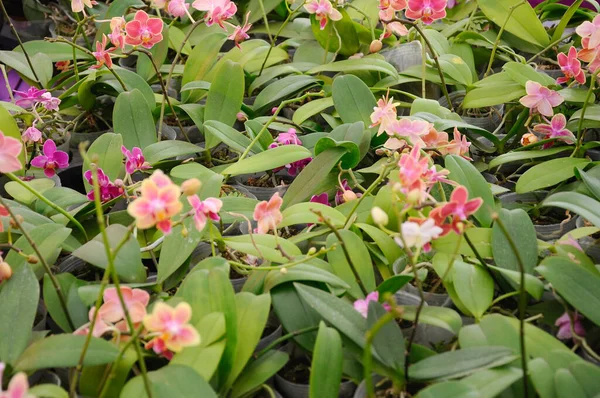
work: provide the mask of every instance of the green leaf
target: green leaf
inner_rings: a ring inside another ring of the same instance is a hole
[[[319,211],[332,222],[336,225],[342,225],[345,223],[346,219],[344,215],[334,208],[320,203],[304,202],[305,203],[300,203],[287,207],[282,213],[283,219],[279,227],[284,227],[299,224],[313,224],[324,223],[312,210]]]
[[[560,20],[560,22],[557,27],[556,27],[552,36],[552,42],[556,42],[560,41],[565,30],[574,14],[577,12],[584,0],[577,0],[572,3],[568,9],[563,15]]]
[[[20,371],[29,371],[47,368],[58,368],[75,367],[78,363],[88,336],[65,334],[51,336],[37,341],[30,345],[23,353],[14,365],[15,370]],[[88,366],[99,365],[113,362],[118,357],[118,348],[109,342],[101,339],[92,337],[83,361],[83,366]]]
[[[545,48],[550,43],[548,35],[540,20],[530,4],[519,0],[506,0],[501,2],[494,0],[476,0],[481,10],[492,22],[501,27],[503,26],[506,31],[513,34],[519,38],[535,45],[541,48]]]
[[[491,210],[495,208],[494,199],[488,183],[476,168],[468,161],[458,156],[450,155],[445,157],[446,167],[450,172],[449,178],[454,181],[466,187],[469,192],[469,198],[479,198],[483,199],[483,203],[479,210],[474,215],[477,220],[485,227],[489,227],[492,223]]]
[[[404,374],[405,358],[405,339],[399,326],[395,321],[391,321],[384,324],[373,338],[373,348],[378,353],[381,358],[383,363],[393,369],[400,374]],[[371,331],[379,319],[386,315],[387,311],[378,301],[370,301],[368,305],[367,324],[368,329]]]
[[[51,398],[68,398],[68,393],[64,389],[57,385],[51,384],[40,384],[30,388],[28,391],[30,395],[31,394],[36,397]]]
[[[389,235],[378,228],[374,227],[371,225],[360,223],[356,223],[355,226],[359,228],[369,236],[381,250],[388,262],[388,264],[392,264],[405,253],[402,250],[394,241]],[[397,288],[396,291],[400,289],[400,287]],[[382,293],[381,289],[379,293]]]
[[[471,86],[473,82],[473,77],[470,69],[463,59],[456,55],[452,54],[444,54],[439,57],[440,66],[445,73],[458,82],[465,86]]]
[[[493,106],[506,103],[526,95],[526,90],[520,83],[516,82],[505,72],[501,72],[487,77],[474,84],[476,88],[469,90],[463,100],[462,108],[480,108]]]
[[[157,135],[153,117],[149,107],[147,106],[143,94],[137,88],[131,91],[122,93],[117,97],[114,108],[113,115],[114,131],[123,136],[123,144],[129,149],[136,147],[143,149],[157,141]]]
[[[283,208],[305,201],[312,195],[321,192],[316,192],[322,183],[327,180],[328,174],[339,162],[346,152],[345,149],[337,147],[328,150],[315,157],[300,173],[289,187],[284,196]]]
[[[205,36],[203,40],[197,45],[193,49],[186,61],[182,78],[182,86],[194,81],[206,80],[204,78],[216,61],[219,51],[228,36],[224,33],[220,32],[216,32]],[[187,91],[182,93],[182,102],[196,102],[202,95],[202,90],[195,91]]]
[[[327,327],[323,321],[319,326],[311,367],[309,386],[309,398],[330,397],[338,397],[342,376],[344,355],[343,354],[341,337],[335,329]]]
[[[268,291],[281,284],[296,281],[310,281],[326,283],[333,287],[345,289],[349,288],[348,284],[338,277],[330,272],[309,264],[299,264],[289,268],[285,274],[277,270],[269,271],[264,281],[264,291]]]
[[[253,108],[257,114],[261,114],[279,104],[285,99],[300,91],[305,89],[318,83],[320,81],[312,76],[302,75],[292,75],[283,78],[272,83],[266,87],[258,94],[254,103]]]
[[[104,71],[97,71],[96,74],[100,77],[97,79],[100,84],[95,85],[96,88],[102,84],[110,86],[117,94],[125,92],[129,92],[135,89],[139,90],[143,95],[149,109],[155,108],[156,102],[155,95],[152,89],[143,78],[132,71],[125,69],[114,67],[114,71],[119,75],[128,90],[124,90],[121,84],[108,70]]]
[[[575,168],[580,167],[582,168],[591,162],[587,159],[575,158],[560,158],[550,160],[534,166],[521,175],[516,185],[515,192],[522,193],[530,192],[544,188],[551,187],[556,185],[575,176]]]
[[[157,142],[146,147],[143,151],[146,161],[152,165],[167,159],[173,158],[179,156],[188,155],[202,152],[203,149],[194,144],[183,141],[173,141],[170,140],[164,141]]]
[[[77,292],[79,287],[86,285],[86,282],[79,280],[69,273],[63,273],[56,276],[63,294],[67,300],[67,309],[76,327],[88,322],[88,309],[78,296]],[[75,331],[70,326],[68,322],[55,289],[48,275],[44,275],[43,288],[43,292],[44,302],[52,319],[64,332],[71,332]]]
[[[219,121],[212,120],[205,123],[204,126],[207,141],[206,144],[208,149],[213,148],[222,142],[229,146],[232,149],[239,152],[244,152],[246,148],[250,146],[251,140],[240,132],[229,126]],[[262,151],[259,145],[255,145],[252,152],[257,153]]]
[[[332,96],[324,98],[313,100],[303,105],[295,111],[292,119],[295,124],[300,125],[305,121],[314,116],[333,106],[334,104]]]
[[[298,145],[285,145],[273,148],[237,162],[223,170],[222,174],[235,176],[237,175],[253,173],[275,169],[297,161],[311,157],[311,152],[307,149]]]
[[[146,279],[146,271],[142,263],[139,242],[132,236],[130,236],[127,241],[118,252],[114,260],[114,265],[117,273],[122,281],[134,283],[143,283]],[[102,269],[106,269],[108,262],[102,236],[102,234],[98,234],[96,237],[73,252],[73,256],[77,257],[93,265]],[[106,230],[111,248],[113,251],[126,235],[131,235],[129,231],[125,226],[118,224],[113,224],[108,226]]]
[[[26,205],[30,205],[37,200],[37,196],[36,196],[16,181],[10,181],[4,185],[4,188],[8,194],[14,198],[14,200]],[[23,182],[40,193],[43,193],[51,189],[55,186],[55,182],[53,180],[45,178],[41,178]]]
[[[174,228],[171,234],[167,235],[164,240],[161,250],[159,262],[157,268],[157,283],[162,283],[170,276],[174,274],[179,268],[188,258],[201,241],[202,236],[202,232],[198,231],[195,227],[191,218],[183,222],[188,232],[186,238],[182,238],[182,231],[184,227],[180,225]]]
[[[423,307],[419,318],[419,322],[439,327],[454,333],[458,333],[462,326],[462,320],[459,314],[455,311],[449,308],[430,306],[428,307]],[[410,321],[414,321],[416,317],[417,306],[404,306],[403,318]]]
[[[553,256],[545,258],[542,262],[536,269],[553,287],[568,302],[572,305],[587,318],[596,324],[600,326],[600,293],[597,288],[600,283],[600,277],[577,264],[563,257]]]
[[[499,156],[495,158],[489,163],[488,168],[490,170],[501,165],[517,161],[541,158],[545,157],[549,157],[568,150],[572,149],[568,147],[557,147],[541,150],[522,151],[514,152],[510,152]]]
[[[600,209],[597,201],[590,197],[576,192],[560,192],[551,195],[542,202],[542,207],[556,207],[566,209],[572,211],[589,221],[597,227],[600,227]]]
[[[223,180],[223,176],[205,167],[198,163],[186,163],[188,164],[183,164],[172,169],[170,174],[172,179],[177,183],[180,184],[191,178],[196,178],[202,182],[202,185],[197,194],[201,199],[205,199],[209,197],[219,197]]]
[[[248,365],[240,375],[232,387],[231,396],[233,398],[239,398],[250,392],[255,390],[272,377],[286,364],[289,359],[289,355],[286,352],[271,350],[259,358]]]
[[[223,63],[217,71],[214,79],[208,93],[205,110],[205,121],[216,120],[230,126],[234,124],[243,101],[245,84],[244,81],[244,72],[242,68],[239,64],[228,60],[227,62]]]
[[[447,381],[449,382],[435,383],[420,391],[416,396],[416,398],[480,398],[480,395],[476,389],[461,381]]]
[[[248,235],[228,237],[224,239],[226,245],[238,251],[266,259],[267,260],[279,263],[285,263],[290,260],[283,256],[279,250],[275,250],[279,243],[281,246],[288,255],[293,256],[301,255],[300,249],[290,241],[282,238],[277,239],[277,241],[273,235],[253,235],[252,238]]]
[[[123,144],[123,137],[121,134],[105,133],[92,143],[87,152],[87,159],[97,159],[96,165],[113,181],[118,178],[123,168],[123,155],[120,148]],[[83,176],[84,184],[87,192],[94,189]],[[83,172],[91,169],[90,164],[86,158],[83,165]],[[132,149],[132,146],[127,149]]]
[[[318,326],[321,319],[320,315],[309,306],[309,304],[302,300],[298,292],[293,283],[287,283],[275,287],[269,292],[272,298],[274,311],[285,330],[293,331]],[[316,339],[316,332],[310,332],[299,335],[294,338],[294,342],[309,352],[313,350]]]
[[[337,21],[328,20],[325,28],[321,30],[320,23],[313,14],[310,18],[312,31],[316,39],[325,50],[332,53],[338,53],[345,56],[350,56],[359,52],[360,46],[358,35],[355,28],[352,20],[344,8],[337,9],[343,17]]]
[[[514,81],[520,84],[525,88],[527,81],[533,81],[539,83],[544,86],[550,86],[556,84],[555,80],[548,75],[537,71],[530,65],[516,62],[507,62],[502,68]]]
[[[163,24],[163,32],[162,30],[163,40],[156,44],[149,50],[152,55],[157,68],[159,69],[166,59],[169,48],[169,39],[170,29],[167,24]],[[145,54],[139,51],[136,66],[136,73],[141,76],[144,80],[148,81],[156,75],[154,67],[150,58]]]
[[[73,60],[74,55],[72,46],[66,43],[54,42],[50,42],[43,40],[33,40],[22,43],[28,54],[33,54],[42,53],[47,55],[52,62],[56,62],[68,60]],[[75,53],[75,57],[78,59],[93,59],[90,55],[76,48]],[[11,51],[22,53],[22,48],[18,46]]]
[[[482,398],[493,398],[499,395],[517,381],[523,377],[522,370],[509,366],[479,371],[461,380],[460,382],[478,390],[479,394],[477,397]]]
[[[512,239],[516,246],[523,264],[525,273],[532,274],[538,260],[537,239],[535,228],[531,220],[527,214],[523,209],[515,209],[513,210],[501,209],[499,213],[499,219],[507,229],[507,233]],[[502,268],[519,272],[520,270],[518,258],[498,222],[495,222],[492,229],[492,249],[496,265]]]
[[[368,56],[360,59],[353,59],[334,62],[321,65],[315,67],[306,72],[308,74],[318,74],[324,72],[343,72],[347,73],[364,71],[379,72],[386,74],[390,76],[397,77],[398,73],[392,65],[381,59]]]
[[[361,281],[368,293],[376,289],[374,271],[369,252],[362,240],[357,234],[348,230],[340,230],[339,233],[343,242],[340,242],[335,234],[330,234],[327,238],[327,247],[331,248],[335,245],[335,249],[331,250],[327,253],[327,257],[337,276],[344,280],[351,288],[347,292],[355,298],[363,298],[364,294],[356,279],[353,269],[356,271]],[[344,249],[348,252],[352,264],[348,263]]]
[[[218,397],[208,382],[203,379],[198,373],[188,366],[172,364],[148,373],[148,378],[150,382],[151,390],[153,398],[170,398],[174,397],[183,398],[193,398],[197,397],[216,398]],[[148,398],[145,388],[143,378],[141,375],[130,380],[125,386],[120,395],[121,398],[133,397]]]
[[[600,179],[591,175],[591,174],[587,173],[582,169],[577,169],[577,173],[578,175],[584,183],[586,188],[588,189],[597,200],[600,200]]]
[[[341,148],[345,149],[346,153],[341,160],[341,166],[345,169],[349,169],[353,168],[358,165],[360,158],[360,151],[358,147],[355,142],[349,141],[338,141],[329,136],[319,138],[314,148],[315,156],[317,156],[321,153],[329,149],[334,148]]]
[[[459,350],[444,353],[430,357],[416,363],[409,368],[409,373],[412,380],[425,381],[456,378],[471,374],[479,370],[497,367],[511,362],[516,358],[510,349],[498,346],[490,346],[486,347],[481,347],[463,348]]]
[[[531,296],[537,300],[541,299],[542,295],[544,291],[544,283],[534,276],[526,273],[525,278],[525,289]],[[515,286],[520,286],[520,274],[519,272],[503,268],[493,266],[488,264],[488,267],[499,272],[502,275],[515,284]]]
[[[370,116],[376,104],[376,100],[369,88],[364,82],[357,77],[352,75],[338,76],[334,81],[332,91],[332,96],[336,111],[337,111],[344,123],[353,123],[362,121],[365,126],[370,126],[371,122]],[[371,129],[372,136],[377,130]]]
[[[37,81],[33,71],[30,67],[28,62],[24,54],[20,52],[10,51],[0,51],[0,62],[13,69],[14,69],[28,79],[33,81]],[[43,87],[46,87],[52,76],[53,66],[51,59],[43,53],[38,53],[33,55],[29,53],[31,63],[40,82]]]
[[[380,297],[384,298],[386,293],[390,293],[393,294],[399,291],[399,290],[413,279],[413,277],[409,275],[403,275],[399,274],[391,277],[382,282],[377,288],[377,290],[379,293]]]
[[[476,319],[480,319],[490,306],[492,302],[494,294],[494,282],[490,275],[484,269],[479,266],[455,260],[452,271],[452,282],[461,301]]]
[[[23,261],[18,263],[10,262],[13,273],[11,278],[4,282],[0,294],[0,332],[3,337],[0,341],[0,361],[14,365],[21,354],[26,348],[31,335],[31,329],[33,325],[38,305],[39,295],[39,285],[36,277],[28,264]]]

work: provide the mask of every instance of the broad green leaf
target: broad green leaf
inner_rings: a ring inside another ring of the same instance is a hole
[[[203,40],[199,44],[194,47],[185,64],[182,80],[182,86],[194,81],[206,80],[204,78],[216,61],[219,51],[226,39],[227,35],[221,32],[217,32],[205,36]],[[183,102],[194,102],[202,96],[202,90],[195,91],[187,91],[182,93],[182,98]]]
[[[209,197],[219,197],[223,180],[223,176],[205,167],[198,163],[186,163],[178,166],[172,169],[170,175],[174,182],[180,184],[189,179],[196,178],[201,181],[202,185],[197,194],[201,199],[205,199]]]
[[[282,351],[271,350],[247,366],[237,379],[232,388],[231,395],[232,398],[239,398],[256,389],[272,377],[286,364],[289,359],[289,355]]]
[[[299,264],[292,267],[288,268],[286,273],[283,273],[278,270],[269,271],[266,276],[264,282],[264,290],[268,291],[281,284],[296,281],[310,281],[326,283],[333,287],[348,289],[349,285],[341,279],[330,272],[309,264]]]
[[[32,54],[43,53],[50,57],[52,62],[56,62],[68,60],[73,60],[74,55],[72,46],[67,43],[54,42],[50,42],[43,40],[33,40],[22,43],[28,54]],[[91,59],[90,55],[76,48],[75,53],[75,57],[78,59]],[[22,48],[18,46],[13,49],[14,52],[22,53]]]
[[[205,133],[207,142],[206,144],[208,149],[213,148],[221,142],[223,142],[234,150],[240,152],[244,152],[246,148],[250,146],[251,140],[240,132],[229,126],[219,121],[211,120],[213,121],[207,121],[204,125]],[[252,152],[256,153],[261,152],[260,146],[255,145]]]
[[[388,264],[392,264],[399,258],[404,254],[402,250],[387,233],[384,232],[380,229],[368,224],[357,223],[353,225],[355,225],[368,235],[375,243],[379,247],[386,258],[388,262]]]
[[[137,89],[133,89],[133,91],[121,93],[117,98],[114,108],[113,115],[114,130],[117,134],[121,134],[123,138],[123,145],[129,149],[136,147],[143,149],[157,141],[157,135],[153,117],[149,107],[147,106],[143,94]]]
[[[545,258],[542,262],[536,269],[553,287],[561,296],[587,318],[596,324],[600,326],[600,293],[597,288],[600,281],[600,277],[577,264],[563,257],[554,256]]]
[[[457,378],[473,373],[480,370],[497,367],[511,362],[516,358],[510,349],[499,346],[490,346],[486,347],[481,347],[463,348],[459,350],[443,353],[420,361],[410,367],[409,372],[411,379],[421,381]]]
[[[381,358],[383,363],[391,368],[396,372],[403,374],[405,365],[405,343],[403,334],[398,324],[393,320],[384,324],[373,338],[373,348]],[[368,305],[367,326],[369,330],[373,330],[379,319],[386,315],[387,311],[378,301],[370,301]]]
[[[583,168],[591,162],[587,159],[575,158],[559,158],[547,161],[534,166],[521,175],[516,185],[515,191],[518,193],[524,193],[554,186],[575,176],[575,168],[579,167]]]
[[[326,326],[322,321],[319,326],[311,367],[309,387],[309,398],[330,397],[334,397],[338,396],[342,377],[343,363],[344,358],[343,354],[341,337],[335,329]]]
[[[2,131],[4,135],[14,138],[21,141],[21,131],[13,117],[6,108],[0,106],[0,124],[2,127]],[[23,165],[25,162],[25,154],[23,150],[19,155],[19,159]]]
[[[333,106],[334,102],[332,96],[324,98],[313,100],[303,105],[294,112],[293,121],[295,124],[300,125],[305,121],[314,116]]]
[[[120,93],[133,91],[135,89],[139,90],[143,95],[148,107],[151,109],[155,107],[156,103],[155,95],[152,89],[145,80],[134,72],[123,68],[113,67],[115,72],[118,74],[125,85],[126,89],[123,88],[122,85],[108,70],[104,71],[96,71],[97,76],[100,76],[97,80],[98,84],[95,86],[97,90],[102,84],[111,86],[110,87],[115,91],[110,93],[112,94],[116,91],[117,97]]]
[[[362,121],[365,126],[371,126],[371,121],[370,116],[376,104],[376,100],[369,88],[364,82],[357,77],[352,75],[338,76],[334,81],[332,91],[332,96],[335,108],[342,120],[346,123],[352,123]],[[372,136],[376,130],[372,129]]]
[[[79,280],[69,273],[62,273],[56,276],[63,295],[67,298],[67,309],[75,327],[77,327],[89,321],[88,314],[88,309],[78,296],[77,292],[79,287],[86,285],[86,282]],[[69,324],[55,289],[48,275],[44,275],[43,288],[43,298],[48,311],[54,322],[56,322],[63,331],[70,332],[74,331]]]
[[[476,319],[480,319],[491,304],[494,296],[494,281],[487,271],[479,266],[463,262],[455,259],[452,271],[452,282],[461,301]]]
[[[360,45],[358,36],[352,20],[344,8],[338,9],[342,16],[341,20],[333,21],[329,19],[325,27],[321,29],[320,24],[315,15],[311,15],[311,25],[312,31],[316,39],[325,50],[332,53],[338,53],[345,56],[350,56],[357,53],[360,49]]]
[[[350,169],[356,167],[360,160],[360,151],[357,144],[351,141],[338,141],[330,136],[325,136],[318,140],[314,148],[315,156],[316,156],[325,151],[332,148],[343,148],[346,150],[346,154],[342,158],[340,163],[343,169]]]
[[[525,289],[531,296],[537,300],[541,299],[542,295],[544,291],[544,283],[534,276],[530,274],[525,274]],[[520,274],[519,272],[503,268],[493,266],[488,264],[488,267],[499,272],[502,275],[515,284],[518,288],[520,284]]]
[[[170,140],[166,141],[157,142],[146,147],[143,151],[146,161],[151,164],[155,164],[164,160],[180,156],[198,153],[204,150],[200,147],[191,143],[183,141],[173,141]]]
[[[162,30],[163,40],[156,44],[149,50],[152,56],[158,70],[166,59],[169,48],[169,38],[170,30],[169,25],[163,24],[163,32]],[[147,81],[156,76],[155,69],[150,58],[146,54],[139,52],[136,67],[136,73]]]
[[[575,0],[569,7],[567,11],[563,14],[557,27],[556,27],[552,36],[552,42],[557,42],[561,39],[563,34],[571,19],[580,7],[584,0]]]
[[[462,108],[480,108],[493,106],[506,103],[521,97],[526,94],[525,88],[520,83],[516,82],[505,72],[501,72],[487,77],[476,83],[474,89],[468,91],[463,100]]]
[[[385,61],[379,58],[366,56],[365,58],[339,61],[325,64],[315,67],[306,72],[308,74],[316,74],[324,72],[341,72],[348,73],[364,71],[380,72],[397,78],[398,73],[392,65]]]
[[[498,215],[500,220],[507,230],[508,234],[516,246],[519,255],[515,253],[510,243],[499,224],[495,222],[492,229],[492,249],[494,256],[495,263],[500,267],[514,271],[520,272],[520,268],[518,258],[522,260],[525,273],[532,274],[533,268],[537,265],[538,257],[537,238],[535,228],[531,220],[527,214],[523,209],[515,209],[513,210],[501,209]]]
[[[95,163],[112,181],[118,178],[123,168],[123,155],[120,148],[123,144],[123,137],[121,134],[105,133],[92,143],[87,152],[87,159],[98,159]],[[86,158],[83,165],[83,173],[92,168]],[[84,176],[83,179],[85,187],[88,192],[94,188],[88,182]],[[132,146],[127,149],[131,150]]]
[[[303,203],[299,203],[288,207],[282,212],[283,220],[279,226],[282,227],[299,224],[313,224],[322,223],[317,215],[312,210],[318,211],[336,225],[342,225],[346,220],[343,214],[334,208],[320,203],[305,202]]]
[[[544,86],[550,86],[556,84],[555,80],[548,75],[544,73],[539,72],[529,65],[516,62],[510,62],[503,65],[502,69],[516,82],[520,84],[524,87],[528,81],[533,81],[539,83]]]
[[[416,396],[416,398],[480,398],[480,394],[476,389],[461,381],[446,381],[448,382],[435,383],[420,391]]]
[[[271,261],[279,263],[285,263],[290,261],[279,252],[276,248],[279,243],[281,246],[288,255],[293,256],[301,255],[300,249],[290,241],[282,238],[277,239],[277,241],[273,235],[253,235],[252,238],[248,235],[228,237],[224,239],[226,245],[238,251],[256,256]]]
[[[184,226],[180,225],[174,228],[170,235],[166,236],[162,245],[159,261],[157,267],[157,283],[163,283],[166,279],[177,271],[186,261],[200,242],[203,235],[201,231],[198,231],[195,227],[192,219],[184,220]],[[188,235],[184,239],[182,235],[183,227],[188,231]]]
[[[278,80],[264,88],[257,96],[253,106],[253,108],[257,114],[261,114],[275,106],[279,105],[281,101],[289,97],[298,92],[316,84],[320,81],[312,76],[302,75],[291,75]]]
[[[64,389],[57,385],[53,384],[39,384],[28,389],[28,393],[36,397],[51,398],[68,398],[68,393]]]
[[[51,336],[37,341],[32,344],[28,347],[14,364],[14,368],[18,371],[30,371],[48,368],[60,368],[75,367],[78,363],[88,336],[65,334]],[[86,352],[83,362],[83,366],[88,366],[99,365],[113,362],[117,358],[118,352],[118,348],[113,344],[101,339],[92,337]]]
[[[280,4],[280,0],[250,0],[248,5],[247,12],[250,12],[249,22],[252,23],[259,21],[263,16],[263,8],[265,14],[268,14]]]
[[[450,155],[445,158],[446,168],[450,171],[449,178],[454,181],[466,187],[469,192],[469,198],[481,198],[484,202],[474,216],[484,227],[488,227],[492,224],[491,211],[495,207],[494,198],[487,182],[476,168],[468,161],[458,156]]]
[[[452,54],[444,54],[439,57],[440,65],[445,74],[447,74],[455,80],[463,85],[467,86],[471,86],[473,82],[473,77],[470,69],[463,59],[456,55]]]
[[[291,163],[311,157],[311,152],[307,149],[298,145],[285,145],[269,149],[256,155],[249,157],[237,162],[223,170],[222,174],[235,176],[236,175],[247,174],[276,169]]]
[[[456,334],[458,333],[462,326],[462,320],[459,314],[452,309],[443,307],[428,306],[430,307],[423,307],[420,314],[419,322],[439,327],[447,330]],[[404,306],[403,318],[410,321],[414,321],[416,317],[417,307],[415,306]]]
[[[227,61],[221,65],[217,72],[212,84],[208,92],[204,116],[206,121],[213,120],[219,121],[227,125],[232,126],[236,120],[236,116],[240,109],[244,95],[244,73],[242,67],[238,64],[231,61]]]
[[[494,0],[476,0],[481,10],[492,22],[501,27],[503,26],[506,31],[513,34],[519,38],[542,48],[546,47],[550,43],[548,35],[540,20],[529,3],[518,0],[506,0],[501,2]]]
[[[493,398],[500,394],[518,380],[523,377],[523,373],[521,369],[509,366],[479,371],[461,380],[461,382],[473,388],[477,389],[479,393],[478,398]]]
[[[577,169],[577,174],[581,179],[584,183],[586,187],[596,199],[600,201],[600,179],[591,175],[591,174],[587,173],[581,169]]]
[[[491,160],[488,166],[488,169],[491,169],[501,165],[513,162],[518,161],[541,158],[545,157],[549,157],[568,150],[572,149],[568,147],[557,147],[542,150],[538,150],[511,152],[501,155]]]
[[[183,31],[175,26],[171,25],[169,28],[169,48],[175,51],[180,51],[181,49],[181,54],[188,56],[192,50],[192,46],[189,40],[184,43],[186,35]],[[183,48],[181,47],[183,43]]]
[[[292,64],[282,64],[284,65],[279,65],[269,68],[264,69],[260,76],[256,77],[248,89],[248,93],[251,94],[258,88],[269,82],[274,79],[283,75],[294,74],[299,74],[301,73],[300,69],[299,69]]]
[[[16,181],[10,181],[4,185],[4,188],[9,195],[15,200],[26,205],[30,205],[37,200],[37,196],[32,193]],[[55,181],[47,178],[41,178],[28,181],[24,181],[24,183],[38,192],[43,193],[51,189],[55,186]]]
[[[572,211],[585,219],[589,221],[597,227],[600,227],[600,213],[599,202],[588,196],[575,192],[560,192],[551,195],[542,202],[542,207],[556,207],[566,209]]]
[[[33,81],[37,81],[33,71],[30,67],[25,55],[21,52],[9,51],[0,51],[0,62],[22,74],[25,77]],[[42,86],[45,87],[52,76],[53,67],[51,59],[43,53],[31,54],[28,53],[35,72],[39,79]]]

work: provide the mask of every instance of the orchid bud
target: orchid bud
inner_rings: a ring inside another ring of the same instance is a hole
[[[384,212],[381,208],[376,206],[371,209],[371,215],[373,219],[373,220],[376,224],[384,226],[388,224],[389,220],[388,214]]]
[[[280,271],[280,273],[284,275],[288,273],[288,269],[284,267],[285,268],[281,268]]]
[[[357,195],[352,191],[350,190],[345,190],[343,194],[344,203],[352,201],[357,199]]]
[[[248,120],[247,115],[243,112],[238,112],[236,116],[237,120],[241,122]]]
[[[115,179],[114,184],[117,187],[125,187],[124,181],[121,179]]]
[[[314,247],[311,247],[308,251],[308,255],[314,255],[317,251],[318,250]]]
[[[417,189],[412,189],[406,196],[406,200],[408,204],[412,205],[416,205],[420,203],[422,196],[421,192]]]
[[[12,274],[12,270],[9,264],[3,261],[1,262],[0,263],[0,283],[11,278]]]
[[[278,108],[279,107],[273,107],[271,110],[271,114],[273,115],[277,112]]]
[[[192,178],[187,180],[182,183],[181,188],[182,191],[185,196],[191,196],[197,193],[198,191],[201,187],[201,181],[196,178]]]
[[[524,134],[521,139],[521,144],[524,146],[532,144],[538,141],[538,137],[535,134],[531,133],[526,133],[528,134]]]
[[[189,233],[187,229],[183,224],[182,227],[181,235],[185,238],[187,237]]]
[[[379,52],[382,48],[383,45],[381,41],[376,39],[371,42],[369,49],[370,53],[375,53]]]
[[[30,264],[37,264],[39,261],[38,257],[34,255],[29,255],[26,261]]]

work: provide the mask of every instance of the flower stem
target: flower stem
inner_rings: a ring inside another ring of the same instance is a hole
[[[493,46],[491,53],[489,62],[484,77],[488,76],[491,71],[493,63],[495,59],[495,55],[501,39],[503,33],[507,24],[511,17],[513,12],[519,7],[525,3],[525,0],[519,3],[510,7],[509,8],[509,12],[506,17],[502,26],[501,27]]]
[[[582,134],[584,118],[592,95],[595,87],[597,77],[600,72],[600,69],[592,75],[590,84],[585,101],[582,107],[581,113],[578,125],[577,136],[577,142],[576,147],[570,157],[576,156],[580,151],[583,139],[583,132]]]

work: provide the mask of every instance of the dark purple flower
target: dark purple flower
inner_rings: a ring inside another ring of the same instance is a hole
[[[109,201],[120,196],[124,193],[124,189],[120,186],[115,185],[103,171],[100,167],[97,171],[98,175],[98,183],[100,190],[100,198],[102,202]],[[93,175],[91,170],[89,170],[84,173],[84,177],[85,177],[89,184],[93,186]],[[94,191],[92,187],[92,190],[86,194],[90,201],[94,201]]]
[[[313,158],[309,157],[292,163],[290,164],[285,165],[285,168],[287,168],[287,171],[290,176],[295,176],[301,171],[311,162]]]
[[[8,85],[13,92],[17,90],[26,91],[30,87],[20,76],[15,70],[12,70],[7,73],[8,81]],[[0,101],[9,102],[11,101],[11,98],[7,88],[7,83],[2,74],[0,74]]]
[[[68,167],[69,163],[69,157],[67,153],[58,150],[54,141],[50,139],[44,143],[43,150],[43,155],[39,155],[31,161],[31,165],[37,168],[44,168],[44,173],[48,178],[52,178],[56,174],[56,170]]]
[[[529,4],[533,7],[535,7],[547,0],[528,0]],[[561,0],[557,2],[559,3],[557,4],[567,5],[565,6],[570,6],[577,0]],[[579,7],[581,7],[589,9],[593,11],[597,11],[591,4],[586,1]]]
[[[329,202],[329,198],[327,193],[325,192],[322,193],[317,195],[313,195],[310,200],[310,202],[315,203],[320,203],[325,205],[330,206]]]
[[[342,186],[337,188],[338,189],[335,196],[335,202],[336,206],[338,206],[346,202],[347,200],[344,195],[346,194],[348,196],[352,196],[352,200],[353,199],[359,198],[363,195],[361,193],[355,194],[353,192],[346,179],[345,179],[343,180],[342,181]],[[354,194],[352,195],[348,195],[347,193]]]

